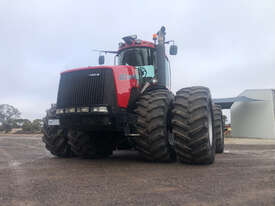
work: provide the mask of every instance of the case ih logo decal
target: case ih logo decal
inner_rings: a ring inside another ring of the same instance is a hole
[[[100,73],[91,73],[87,76],[93,77],[97,77],[100,76]]]
[[[127,80],[136,79],[136,76],[134,75],[124,74],[120,74],[119,76],[119,80]]]

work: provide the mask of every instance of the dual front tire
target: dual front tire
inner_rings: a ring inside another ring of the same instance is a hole
[[[173,94],[169,91],[165,89],[158,89],[147,92],[139,98],[136,104],[137,106],[135,110],[136,116],[137,117],[136,126],[137,132],[141,135],[134,139],[135,147],[141,154],[144,158],[150,161],[163,162],[169,162],[175,160],[176,157],[171,145],[169,142],[169,138],[172,134],[171,127],[171,110],[174,98]]]
[[[52,153],[55,156],[66,158],[76,156],[84,158],[98,158],[110,156],[112,154],[114,147],[113,140],[110,135],[96,134],[89,133],[77,130],[69,130],[59,127],[61,126],[56,126],[48,125],[48,119],[56,119],[55,112],[55,107],[47,111],[47,115],[44,119],[43,130],[42,129],[43,135],[42,139],[45,144],[46,149]]]
[[[52,108],[47,111],[47,115],[43,120],[43,126],[42,130],[43,134],[42,140],[45,144],[46,149],[56,156],[65,158],[70,157],[74,155],[71,149],[71,147],[68,143],[67,132],[67,130],[63,129],[58,126],[53,126],[48,124],[48,120],[50,119],[54,119],[56,118],[55,114],[55,110],[56,109]]]
[[[114,149],[114,145],[111,136],[110,136],[106,134],[101,134],[89,133],[77,130],[70,130],[68,133],[68,142],[71,147],[72,151],[79,157],[86,158],[101,158],[111,156]]]

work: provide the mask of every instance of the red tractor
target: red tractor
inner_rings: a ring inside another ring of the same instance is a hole
[[[116,66],[104,66],[104,56],[99,57],[99,66],[74,69],[62,72],[59,85],[57,101],[47,112],[47,116],[44,118],[43,137],[47,149],[54,155],[62,157],[68,157],[75,156],[93,158],[110,156],[115,149],[136,149],[149,161],[168,162],[178,160],[183,163],[200,164],[210,164],[214,162],[216,149],[218,153],[223,151],[223,126],[220,108],[213,106],[210,91],[205,87],[190,87],[179,90],[175,95],[170,91],[171,79],[171,74],[169,62],[165,52],[165,45],[174,41],[165,41],[165,27],[162,27],[158,33],[153,35],[154,43],[137,39],[136,35],[124,37],[124,42],[119,44],[119,51],[102,51],[115,54]],[[170,47],[170,55],[177,55],[177,46],[173,43]]]

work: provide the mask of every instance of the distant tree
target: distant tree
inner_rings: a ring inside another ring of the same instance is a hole
[[[1,122],[0,130],[3,131],[7,132],[11,131],[11,130],[16,124],[15,120],[19,118],[21,114],[18,109],[17,109],[11,105],[7,104],[1,104],[0,107],[0,124]]]
[[[15,128],[21,128],[23,124],[26,119],[23,119],[19,118],[21,119],[16,119],[15,122],[16,125]]]
[[[32,121],[34,122],[31,122],[31,121],[27,119],[23,119],[22,127],[21,125],[23,131],[32,132],[37,132],[41,131],[42,125],[42,120],[40,119],[36,119]]]
[[[12,125],[11,124],[7,122],[3,122],[2,124],[1,122],[0,131],[4,131],[6,133],[10,132],[12,129]]]
[[[24,119],[22,126],[22,130],[25,131],[32,131],[32,124],[30,120],[26,119]]]
[[[0,107],[0,122],[2,123],[8,120],[17,119],[19,118],[21,114],[18,109],[14,107],[11,105],[5,104],[1,104]]]
[[[44,122],[40,119],[35,119],[34,121],[33,119],[32,126],[32,131],[41,131],[42,126],[42,122]]]

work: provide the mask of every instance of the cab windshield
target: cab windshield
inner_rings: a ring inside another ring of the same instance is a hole
[[[135,66],[139,71],[143,71],[143,77],[148,77],[153,78],[155,75],[154,67],[155,53],[153,49],[149,48],[130,48],[122,51],[118,56],[118,61],[119,65],[128,65]]]

